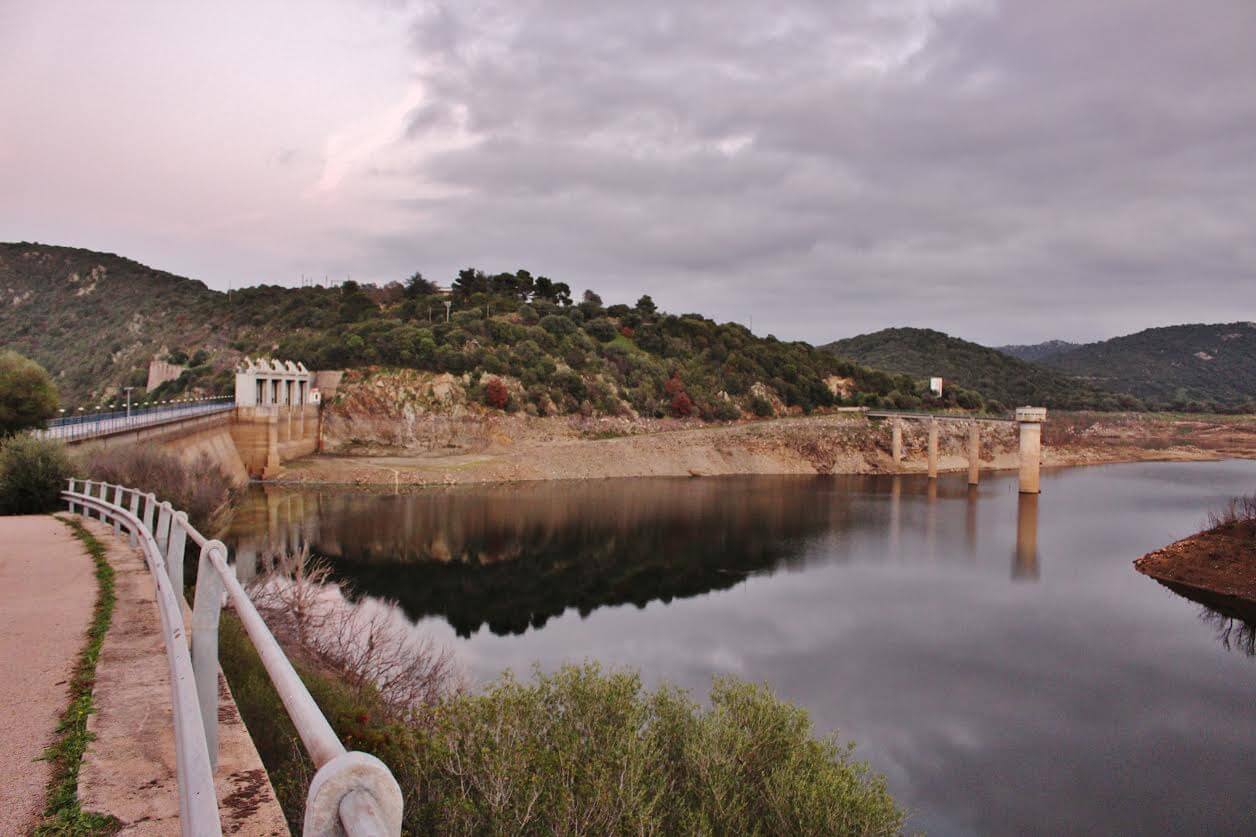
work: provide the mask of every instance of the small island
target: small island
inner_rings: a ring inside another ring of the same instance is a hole
[[[1256,624],[1256,494],[1234,499],[1223,509],[1210,515],[1208,529],[1143,556],[1134,562],[1136,569],[1182,595],[1207,606],[1226,616]]]

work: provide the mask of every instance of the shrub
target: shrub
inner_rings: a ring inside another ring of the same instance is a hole
[[[552,335],[561,336],[572,334],[578,330],[577,324],[569,317],[552,314],[543,317],[540,321],[540,326]]]
[[[55,440],[37,438],[27,435],[12,436],[0,442],[0,512],[7,514],[36,514],[52,511],[61,506],[60,491],[67,489],[66,481],[75,474],[75,468],[62,443]]]
[[[0,355],[0,435],[8,435],[41,425],[55,414],[58,405],[57,392],[47,372],[37,363],[13,351],[2,351]]]
[[[85,471],[89,479],[127,486],[155,494],[159,501],[168,501],[175,509],[185,511],[193,525],[202,530],[210,529],[235,496],[235,487],[228,475],[205,453],[189,463],[160,448],[135,446],[126,446],[91,452],[86,458]]]
[[[490,406],[499,409],[504,409],[508,404],[510,395],[506,385],[498,378],[490,378],[485,385],[485,402]]]
[[[605,343],[609,342],[615,338],[618,332],[614,323],[605,317],[601,317],[590,321],[585,326],[585,331],[591,336],[600,342]]]
[[[1210,529],[1225,527],[1239,527],[1249,529],[1256,528],[1256,494],[1236,497],[1231,499],[1219,509],[1208,513],[1208,525]]]
[[[760,395],[754,395],[750,402],[750,409],[757,417],[764,418],[772,416],[774,412],[773,406],[769,400]]]

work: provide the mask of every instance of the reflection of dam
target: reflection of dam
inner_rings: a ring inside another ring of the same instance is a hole
[[[964,525],[961,553],[977,556],[977,489],[955,480],[929,480],[895,476],[844,476],[840,477],[680,479],[551,483],[430,489],[401,494],[364,491],[258,488],[241,501],[229,537],[242,581],[253,578],[267,553],[296,553],[304,547],[329,561],[337,578],[358,593],[396,600],[411,618],[442,617],[464,636],[486,625],[495,633],[519,633],[573,608],[585,614],[601,606],[669,601],[733,587],[750,574],[791,566],[814,538],[882,537],[887,559],[952,557],[938,543],[947,520]],[[1017,548],[1014,576],[1036,577],[1036,545]],[[1026,500],[1036,504],[1037,496],[1022,496],[1017,538],[1024,539]],[[964,503],[962,518],[943,512]],[[902,555],[903,543],[914,544],[910,552]]]

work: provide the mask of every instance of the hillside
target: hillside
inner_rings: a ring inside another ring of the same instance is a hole
[[[1061,340],[1049,340],[1037,344],[1019,345],[1007,345],[995,347],[998,351],[1028,362],[1041,362],[1050,356],[1074,349],[1082,345]]]
[[[1048,366],[1108,390],[1130,392],[1148,403],[1179,409],[1212,409],[1219,408],[1256,410],[1256,322],[1237,322],[1225,324],[1193,324],[1148,329],[1134,334],[1082,346],[1050,356],[1043,361]]]
[[[941,376],[952,385],[975,390],[1009,408],[1022,405],[1033,405],[1059,409],[1120,409],[1140,406],[1133,399],[1104,392],[1086,383],[1077,381],[1056,370],[1027,362],[999,351],[928,329],[892,328],[837,341],[821,348],[864,365],[917,377]]]
[[[162,392],[229,393],[232,367],[244,355],[265,355],[300,361],[315,369],[404,368],[453,376],[465,399],[492,408],[546,414],[673,416],[718,419],[806,412],[835,405],[921,403],[920,381],[873,371],[806,344],[757,337],[736,323],[718,324],[697,314],[674,315],[658,311],[647,295],[632,305],[605,305],[591,290],[577,303],[567,285],[523,271],[490,275],[470,268],[460,272],[447,299],[417,275],[406,285],[291,288],[264,285],[226,293],[113,255],[57,246],[0,243],[0,344],[34,358],[51,370],[68,407],[118,396],[119,386],[143,387],[148,361],[154,357],[189,358],[192,369]],[[444,301],[452,303],[452,316],[444,322]],[[949,394],[944,406],[956,404],[956,394]]]

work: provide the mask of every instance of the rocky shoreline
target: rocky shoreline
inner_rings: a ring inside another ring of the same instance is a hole
[[[714,425],[668,420],[491,415],[435,416],[409,424],[411,439],[405,445],[375,431],[373,420],[359,421],[328,441],[327,453],[289,462],[276,482],[372,485],[442,485],[543,480],[659,476],[710,476],[744,474],[859,474],[924,472],[927,422],[904,422],[904,462],[896,467],[890,455],[890,424],[855,413],[832,414]],[[1160,460],[1202,461],[1236,457],[1256,458],[1256,422],[1167,418],[1133,414],[1062,414],[1050,417],[1044,431],[1043,467]],[[1016,469],[1018,462],[1016,427],[1010,423],[982,425],[982,470]],[[940,422],[940,471],[959,471],[967,468],[965,423]]]

